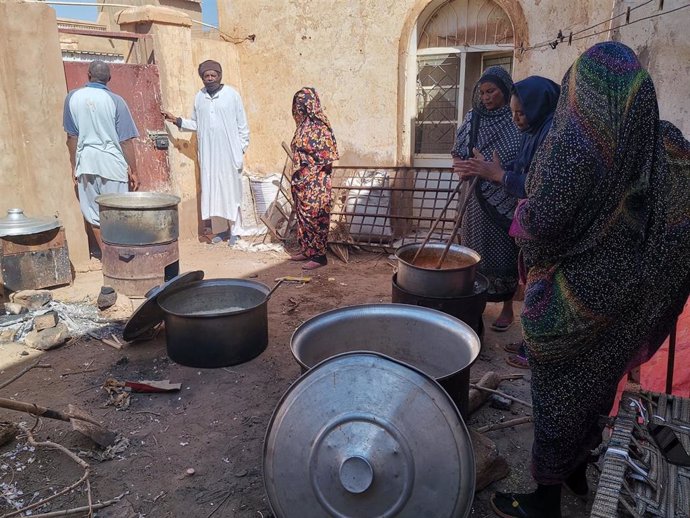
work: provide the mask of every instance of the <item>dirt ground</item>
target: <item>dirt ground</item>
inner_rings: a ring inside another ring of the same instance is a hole
[[[353,252],[347,265],[332,257],[328,266],[311,273],[312,282],[305,285],[286,285],[277,290],[269,303],[269,346],[261,356],[247,363],[224,369],[195,369],[177,365],[167,358],[164,332],[152,341],[133,343],[118,351],[86,335],[39,357],[50,369],[33,369],[0,391],[0,397],[33,402],[50,408],[65,409],[70,402],[91,413],[99,422],[130,439],[129,447],[111,461],[85,460],[91,464],[91,487],[94,501],[105,501],[125,493],[120,502],[98,512],[96,516],[124,518],[141,517],[214,517],[265,518],[271,515],[262,480],[263,441],[268,422],[282,394],[301,374],[289,348],[290,336],[299,324],[324,311],[352,304],[390,302],[393,265],[385,253]],[[77,481],[84,471],[59,451],[28,448],[24,439],[0,447],[0,495],[11,496],[13,491],[22,490],[24,504],[43,498]],[[227,277],[251,277],[270,286],[278,276],[300,275],[300,265],[288,262],[286,254],[277,252],[249,253],[219,245],[185,242],[180,244],[181,271],[204,270],[206,278]],[[486,433],[512,467],[509,476],[476,494],[471,517],[494,516],[488,502],[493,490],[530,490],[529,462],[532,428],[530,424]],[[181,392],[155,395],[132,394],[129,408],[121,411],[107,405],[108,396],[101,386],[109,376],[119,380],[166,379],[183,384]],[[517,323],[506,333],[486,331],[481,355],[472,368],[473,379],[490,370],[508,374],[517,371],[506,364],[502,346],[519,338],[520,331]],[[43,418],[35,434],[38,440],[53,440],[77,452],[94,449],[92,442],[70,429],[68,424]],[[56,300],[94,303],[103,279],[99,270],[78,274],[73,286],[52,290]],[[37,359],[36,352],[22,356],[26,348],[19,345],[0,345],[0,384]],[[485,405],[471,416],[467,424],[476,427],[529,414],[530,410],[514,403],[510,411],[500,411]],[[85,506],[85,492],[74,491],[33,513]],[[500,389],[523,400],[529,400],[529,371],[525,380],[502,382]],[[566,495],[564,499],[564,516],[571,518],[588,516],[585,504]],[[0,409],[0,420],[31,423],[35,421],[23,414]],[[497,304],[489,304],[483,318],[488,327],[500,310]],[[5,498],[0,498],[0,511],[6,513],[14,509]],[[191,467],[194,475],[185,474]]]

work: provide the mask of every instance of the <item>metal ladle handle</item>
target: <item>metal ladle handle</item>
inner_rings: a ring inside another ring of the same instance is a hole
[[[265,301],[268,301],[277,288],[284,282],[284,279],[280,279],[270,290],[266,296]]]

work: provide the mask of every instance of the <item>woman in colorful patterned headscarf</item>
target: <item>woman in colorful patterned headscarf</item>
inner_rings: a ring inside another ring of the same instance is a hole
[[[492,302],[503,302],[502,312],[491,327],[497,331],[506,331],[513,322],[513,309],[512,300],[518,284],[517,259],[518,251],[514,240],[507,234],[517,201],[503,186],[483,179],[476,184],[475,192],[471,193],[461,231],[461,243],[477,251],[482,257],[478,270],[489,279],[488,300]],[[475,87],[473,97],[473,107],[458,129],[454,146],[451,153],[454,158],[454,166],[474,155],[471,145],[490,161],[497,152],[502,167],[516,158],[520,148],[520,134],[512,119],[512,113],[509,105],[513,83],[509,73],[501,67],[491,66],[483,73]]]
[[[535,435],[532,453],[532,473],[539,486],[533,494],[496,493],[491,502],[500,517],[559,518],[561,484],[578,494],[587,496],[586,464],[589,453],[601,440],[599,417],[610,412],[619,380],[634,367],[647,360],[666,339],[690,292],[690,146],[674,127],[660,122],[654,85],[631,49],[620,43],[607,42],[595,45],[578,58],[562,81],[562,92],[551,131],[538,151],[526,181],[527,199],[519,203],[511,230],[521,246],[528,273],[522,321],[532,375]]]
[[[292,177],[291,185],[298,225],[298,238],[301,251],[289,258],[294,261],[306,261],[302,268],[306,270],[316,269],[327,264],[326,250],[330,221],[330,212],[332,203],[330,174],[333,162],[339,158],[336,141],[330,124],[322,109],[319,98],[314,88],[304,87],[293,96],[292,113],[297,127],[291,145],[295,170]]]

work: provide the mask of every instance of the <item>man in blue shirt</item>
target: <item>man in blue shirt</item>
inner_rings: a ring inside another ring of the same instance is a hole
[[[109,66],[104,61],[92,61],[89,66],[88,75],[89,82],[83,87],[69,93],[64,103],[63,126],[67,134],[67,145],[74,175],[73,179],[77,187],[81,209],[85,219],[92,227],[98,246],[102,249],[99,214],[99,209],[95,199],[98,195],[104,194],[128,192],[130,184],[133,191],[137,189],[138,183],[133,139],[139,136],[138,132],[128,107],[123,99],[109,90],[107,84],[111,78]]]

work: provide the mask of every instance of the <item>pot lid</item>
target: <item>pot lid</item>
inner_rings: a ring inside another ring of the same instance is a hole
[[[153,288],[146,293],[146,299],[132,315],[125,326],[123,333],[123,338],[127,341],[132,341],[143,336],[163,320],[164,313],[158,304],[158,297],[165,292],[169,292],[176,287],[183,286],[189,283],[204,279],[204,271],[192,271],[181,274],[158,286]]]
[[[0,237],[13,236],[29,235],[47,231],[61,227],[61,222],[56,218],[30,218],[25,215],[22,209],[16,208],[7,209],[7,217],[0,219]]]
[[[347,517],[467,517],[470,513],[475,487],[475,464],[471,440],[460,414],[450,398],[434,380],[420,371],[382,355],[367,352],[337,355],[322,362],[296,381],[282,398],[271,419],[264,444],[264,483],[274,515],[286,518]]]
[[[135,191],[137,192],[115,193],[99,195],[95,198],[95,202],[101,207],[128,210],[160,209],[170,207],[177,207],[181,200],[178,196],[164,193]]]

